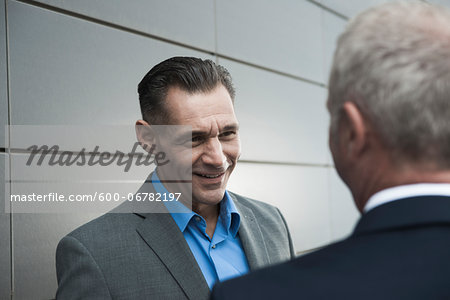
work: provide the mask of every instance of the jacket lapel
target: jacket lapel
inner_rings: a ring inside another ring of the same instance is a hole
[[[249,264],[250,270],[253,271],[269,264],[270,260],[268,253],[260,227],[254,214],[251,208],[247,207],[240,203],[240,202],[235,195],[230,193],[230,197],[231,196],[241,216],[239,232],[240,239]]]
[[[163,203],[151,203],[154,205],[151,210],[157,213],[143,213],[141,202],[134,203],[133,211],[145,218],[136,228],[137,231],[147,244],[155,253],[181,287],[189,299],[204,299],[210,292],[209,287],[182,233]],[[155,192],[150,180],[151,174],[139,191]]]
[[[156,213],[154,214],[146,214],[146,218],[137,228],[138,232],[148,245],[156,254],[167,268],[183,290],[189,299],[203,299],[209,292],[209,288],[198,265],[185,240],[183,235],[169,213]]]

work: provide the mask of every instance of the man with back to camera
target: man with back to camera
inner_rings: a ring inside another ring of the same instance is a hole
[[[176,299],[206,299],[214,282],[241,275],[264,266],[290,259],[294,254],[292,243],[286,223],[278,209],[267,204],[240,196],[226,190],[227,183],[240,155],[239,126],[234,111],[234,90],[230,75],[225,68],[211,61],[190,57],[174,57],[158,64],[147,73],[138,86],[139,97],[143,119],[137,121],[137,136],[142,145],[157,140],[158,149],[168,153],[177,152],[172,148],[185,149],[180,146],[170,148],[167,136],[158,136],[152,129],[152,125],[188,125],[193,128],[189,135],[189,160],[172,160],[175,170],[169,171],[159,165],[146,181],[152,182],[139,190],[149,193],[167,194],[175,191],[170,183],[174,175],[188,164],[192,181],[192,210],[178,202],[160,204],[159,213],[152,213],[137,211],[106,214],[80,227],[62,239],[57,248],[56,261],[58,284],[57,299],[147,299],[151,298]]]
[[[419,2],[388,3],[366,11],[353,19],[339,39],[329,82],[328,108],[331,116],[329,144],[338,173],[351,190],[356,205],[362,216],[350,237],[292,261],[218,284],[213,288],[212,299],[288,299],[294,297],[309,299],[450,299],[450,35],[450,13],[442,8]]]

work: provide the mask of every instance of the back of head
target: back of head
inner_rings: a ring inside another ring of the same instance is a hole
[[[225,87],[234,101],[235,92],[229,72],[223,67],[210,60],[203,60],[199,58],[191,57],[172,57],[156,65],[147,73],[139,84],[138,89],[142,118],[150,124],[162,125],[167,123],[170,113],[165,110],[164,105],[164,100],[170,87],[176,87],[186,92],[193,94],[210,92],[220,84]]]
[[[419,2],[398,2],[383,5],[373,8],[359,15],[350,22],[346,30],[339,38],[329,83],[329,105],[332,121],[331,134],[336,135],[338,121],[341,115],[343,102],[353,101],[376,129],[382,141],[391,150],[396,161],[403,163],[426,163],[442,169],[450,169],[450,13],[442,8]]]

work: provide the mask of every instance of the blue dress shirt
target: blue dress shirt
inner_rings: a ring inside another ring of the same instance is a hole
[[[180,202],[176,201],[170,202],[163,202],[166,206],[177,225],[180,229],[208,284],[211,289],[217,280],[221,281],[245,274],[249,271],[248,263],[238,233],[240,222],[240,215],[227,191],[224,196],[221,202],[219,215],[215,231],[211,239],[206,232],[206,222],[201,216],[189,209]],[[161,194],[169,192],[161,182],[155,171],[152,176],[152,183],[156,191]]]

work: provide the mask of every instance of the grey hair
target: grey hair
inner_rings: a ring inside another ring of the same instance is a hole
[[[353,101],[377,130],[380,137],[396,157],[410,162],[419,160],[431,162],[445,168],[450,167],[450,13],[443,8],[420,2],[394,2],[375,7],[359,15],[349,23],[345,31],[339,38],[329,82],[329,106],[331,117],[331,127],[332,141],[337,135],[337,129],[343,105],[346,101]]]

